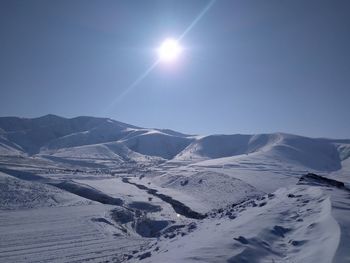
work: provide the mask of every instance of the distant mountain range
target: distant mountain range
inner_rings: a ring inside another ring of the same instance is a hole
[[[271,159],[275,158],[294,163],[313,170],[330,171],[340,170],[342,162],[350,157],[350,140],[340,140],[317,138],[310,138],[294,135],[280,133],[249,135],[218,135],[200,136],[188,135],[165,129],[158,129],[142,128],[120,122],[107,118],[85,117],[65,118],[54,115],[47,115],[42,117],[36,118],[0,117],[0,156],[49,156],[53,158],[78,159],[107,159],[122,162],[141,162],[145,160],[154,159],[162,162],[169,161],[174,162],[199,163],[212,160],[223,165],[233,163],[238,158],[249,156],[256,158],[263,156]]]

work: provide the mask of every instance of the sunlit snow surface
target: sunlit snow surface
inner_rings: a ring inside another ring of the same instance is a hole
[[[286,134],[191,136],[168,130],[140,128],[106,119],[84,117],[76,119],[62,119],[56,116],[47,116],[28,124],[0,121],[0,193],[0,262],[280,262],[350,262],[350,193],[346,187],[341,188],[316,182],[298,182],[301,176],[311,172],[343,182],[348,186],[350,181],[350,140],[315,139]]]

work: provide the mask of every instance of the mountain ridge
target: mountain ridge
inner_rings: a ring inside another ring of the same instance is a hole
[[[267,156],[271,158],[281,158],[290,162],[294,162],[311,169],[317,170],[332,171],[341,169],[342,162],[350,157],[350,140],[344,139],[313,138],[285,133],[248,134],[216,134],[204,136],[189,135],[167,129],[143,128],[106,118],[83,116],[72,118],[66,118],[50,114],[36,118],[0,117],[0,155],[4,156],[9,155],[47,155],[68,158],[90,158],[104,158],[124,160],[129,160],[130,155],[134,161],[143,160],[153,158],[165,161],[183,161],[192,163],[216,159],[224,159],[228,162],[235,162],[238,157],[242,159],[245,155],[254,156]]]

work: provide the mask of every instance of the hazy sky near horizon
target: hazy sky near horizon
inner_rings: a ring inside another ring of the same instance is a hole
[[[168,128],[188,133],[204,134],[219,133],[252,133],[285,132],[317,137],[350,138],[350,1],[324,0],[216,0],[180,42],[185,50],[174,64],[159,64],[122,97],[120,97],[157,59],[156,49],[166,37],[179,37],[207,6],[210,1],[200,0],[146,1],[130,0],[121,1],[97,0],[27,0],[0,0],[0,116],[36,117],[50,113],[68,117],[83,115],[110,117],[117,120],[144,127]]]

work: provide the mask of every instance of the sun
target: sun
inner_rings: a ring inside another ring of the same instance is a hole
[[[159,46],[158,53],[160,61],[169,63],[174,61],[178,58],[182,51],[182,48],[178,41],[174,39],[170,38],[164,40],[160,47]]]

